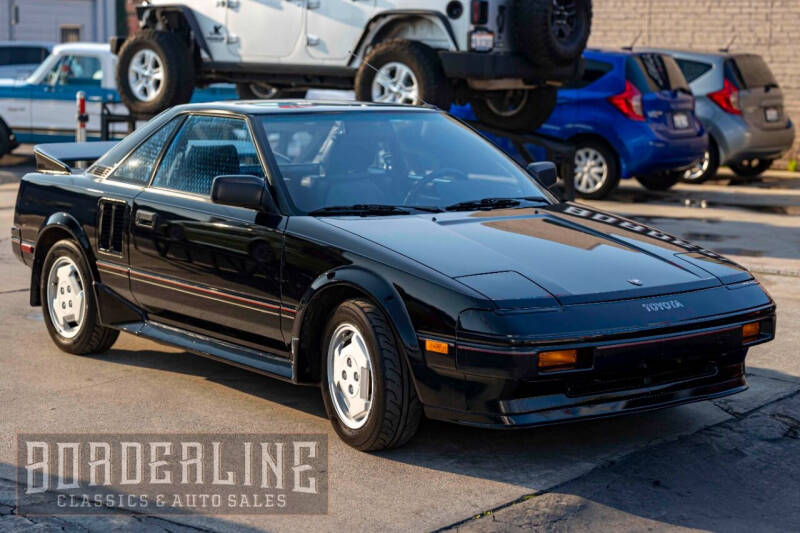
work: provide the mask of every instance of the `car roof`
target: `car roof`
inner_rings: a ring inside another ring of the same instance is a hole
[[[74,43],[64,43],[56,45],[52,48],[53,53],[59,53],[63,51],[84,52],[110,52],[110,45],[107,43],[97,43],[78,42]]]
[[[251,115],[320,112],[340,112],[391,111],[422,112],[441,111],[433,107],[363,102],[353,102],[333,100],[315,100],[277,99],[275,100],[232,100],[203,103],[187,104],[175,107],[176,112],[193,111],[221,111]]]
[[[685,48],[668,48],[644,47],[642,48],[637,48],[636,51],[649,52],[654,52],[670,54],[677,54],[699,58],[710,59],[725,59],[732,56],[747,55],[720,51],[708,50],[697,50]]]

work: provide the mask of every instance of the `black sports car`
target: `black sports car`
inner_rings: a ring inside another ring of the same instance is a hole
[[[555,167],[545,162],[523,169],[471,129],[438,110],[392,106],[264,101],[180,106],[165,112],[118,144],[53,145],[37,147],[38,172],[25,176],[20,186],[12,233],[13,251],[32,269],[31,304],[42,306],[48,332],[61,350],[81,354],[107,351],[122,330],[295,383],[320,384],[326,409],[339,436],[354,447],[367,451],[400,445],[413,436],[422,415],[469,425],[519,427],[651,409],[731,394],[746,389],[744,360],[748,347],[774,338],[775,303],[746,270],[714,253],[633,221],[575,204],[559,203],[547,190],[555,181]],[[84,171],[69,168],[76,161],[98,159]]]

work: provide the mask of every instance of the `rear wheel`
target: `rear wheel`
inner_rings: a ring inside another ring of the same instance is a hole
[[[770,168],[775,160],[769,159],[749,158],[737,162],[729,163],[729,166],[734,173],[739,176],[742,177],[750,178],[758,176]]]
[[[118,63],[116,71],[116,82],[122,100],[132,113],[143,115],[155,114],[175,105],[186,103],[190,100],[193,92],[195,79],[194,64],[185,43],[176,35],[172,33],[145,29],[138,32],[124,43],[118,55]]]
[[[422,414],[422,408],[415,391],[409,370],[403,359],[393,331],[380,309],[367,300],[355,299],[342,303],[333,314],[325,330],[322,357],[322,393],[327,413],[338,435],[348,444],[362,451],[373,451],[402,445],[416,433]]]
[[[92,288],[92,280],[90,272],[82,253],[75,243],[69,240],[63,240],[56,243],[48,252],[43,265],[40,286],[44,321],[51,338],[62,351],[75,354],[103,353],[109,349],[117,339],[119,331],[102,326],[99,322],[97,306]]]
[[[533,89],[522,89],[502,91],[494,91],[482,93],[471,100],[472,107],[478,120],[490,126],[501,129],[524,132],[532,132],[539,128],[548,119],[556,105],[557,91],[554,87],[540,87]]]
[[[698,184],[714,178],[716,176],[719,166],[719,153],[715,142],[710,138],[708,150],[704,154],[703,158],[697,162],[694,166],[679,174],[679,179],[684,182]]]
[[[285,89],[279,88],[264,82],[252,82],[248,83],[236,83],[237,96],[241,99],[247,100],[262,99],[277,99],[281,98],[296,99],[302,99],[306,97],[307,90],[303,89]]]
[[[637,181],[649,190],[661,191],[665,191],[670,189],[680,180],[681,174],[676,172],[665,172],[665,173],[640,176],[636,177]]]
[[[355,81],[355,95],[358,100],[389,103],[414,105],[429,104],[447,110],[452,102],[451,88],[435,51],[422,43],[403,40],[390,40],[378,44],[367,56],[359,68]]]
[[[599,142],[588,140],[586,141],[578,141],[575,151],[574,181],[576,195],[584,198],[595,199],[602,199],[609,195],[618,185],[620,178],[619,166],[615,154],[606,146]]]

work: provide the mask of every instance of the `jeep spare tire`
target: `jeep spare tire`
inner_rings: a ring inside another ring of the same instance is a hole
[[[186,103],[190,100],[194,89],[195,74],[193,61],[184,42],[175,34],[161,31],[141,30],[125,42],[119,52],[116,73],[116,82],[122,101],[134,115],[153,115],[176,105]]]
[[[451,87],[445,75],[437,54],[433,49],[421,43],[403,40],[389,40],[379,44],[366,56],[358,70],[355,80],[355,95],[357,100],[399,104],[420,105],[429,104],[447,110],[452,102]]]
[[[541,67],[554,67],[567,65],[579,59],[586,45],[591,30],[592,10],[592,0],[513,0],[511,4],[510,27],[515,46],[535,65]]]
[[[532,132],[539,128],[548,119],[556,105],[557,91],[556,87],[545,86],[532,89],[518,89],[502,91],[488,91],[478,94],[471,99],[471,105],[478,121],[499,129],[521,132]]]

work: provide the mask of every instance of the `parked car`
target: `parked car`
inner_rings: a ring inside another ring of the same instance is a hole
[[[11,235],[13,252],[32,269],[30,303],[41,307],[46,329],[57,346],[70,354],[103,353],[123,330],[291,382],[319,386],[335,430],[345,442],[363,451],[402,445],[414,435],[422,416],[472,425],[515,428],[635,412],[728,395],[747,389],[744,362],[749,347],[774,338],[775,303],[745,269],[710,251],[632,220],[556,200],[547,190],[557,182],[553,163],[535,163],[526,170],[469,128],[435,109],[382,104],[269,101],[182,105],[160,115],[109,150],[106,142],[37,146],[38,171],[21,179]],[[100,157],[87,171],[72,171],[72,161]]]
[[[683,174],[683,181],[698,183],[714,177],[719,166],[727,165],[739,176],[752,177],[761,174],[792,147],[795,135],[793,123],[785,111],[782,91],[764,59],[756,54],[719,52],[705,53],[681,50],[655,50],[673,56],[684,73],[697,100],[696,113],[710,135],[709,149],[698,165]]]
[[[28,77],[50,53],[54,43],[40,42],[16,41],[0,41],[0,79],[19,79]]]
[[[558,105],[539,133],[575,143],[575,194],[585,198],[604,198],[615,189],[620,179],[635,177],[648,189],[667,190],[679,180],[668,171],[688,168],[703,157],[708,145],[706,132],[694,113],[695,102],[685,78],[673,59],[669,55],[621,50],[588,50],[584,54],[587,63],[583,77],[558,91]]]
[[[0,156],[11,151],[21,143],[57,142],[74,140],[76,125],[76,96],[79,90],[86,92],[88,116],[87,135],[90,140],[100,139],[100,120],[101,106],[105,103],[111,112],[124,114],[128,111],[121,102],[114,80],[114,67],[117,59],[110,51],[109,44],[93,43],[70,43],[55,46],[52,52],[26,80],[0,80]],[[220,85],[196,91],[192,99],[197,102],[230,99],[237,97],[233,87]],[[119,137],[128,129],[125,124],[115,124],[111,130]]]
[[[329,0],[266,2],[259,0],[239,0],[235,2],[152,0],[136,8],[142,30],[127,39],[112,38],[112,48],[119,56],[117,81],[123,101],[134,113],[151,115],[187,101],[195,84],[217,81],[236,82],[242,97],[274,97],[281,91],[315,88],[354,89],[358,100],[414,104],[431,104],[447,110],[452,102],[471,102],[482,121],[509,129],[524,130],[545,122],[556,102],[556,86],[575,77],[581,66],[580,56],[591,30],[592,0],[386,0]]]

